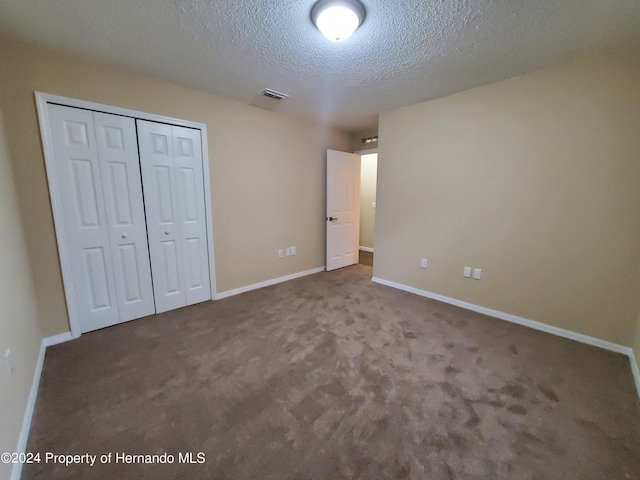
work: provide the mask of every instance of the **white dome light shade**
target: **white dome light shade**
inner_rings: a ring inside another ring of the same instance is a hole
[[[311,14],[314,23],[327,39],[336,42],[342,41],[349,37],[360,25],[364,19],[365,13],[363,5],[357,0],[321,0],[314,5]]]
[[[322,11],[316,19],[317,27],[329,40],[338,42],[346,39],[358,28],[359,24],[358,16],[351,10],[343,6],[332,6]]]

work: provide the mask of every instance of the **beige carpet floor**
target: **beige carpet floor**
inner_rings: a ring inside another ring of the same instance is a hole
[[[23,479],[430,479],[536,479],[543,480],[640,479],[640,409],[626,356],[563,339],[370,282],[371,267],[359,265],[332,272],[325,272],[215,302],[209,302],[112,327],[48,349],[27,450],[42,453],[42,463],[24,466]],[[44,463],[45,453],[98,455],[95,466]],[[116,455],[164,454],[174,455],[174,464],[115,463]],[[180,463],[179,453],[190,453],[204,463]],[[100,463],[100,455],[112,455],[110,462]]]

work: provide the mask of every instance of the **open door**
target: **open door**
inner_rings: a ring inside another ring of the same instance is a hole
[[[360,178],[361,160],[360,155],[332,150],[327,150],[327,205],[326,228],[326,270],[328,271],[359,263],[359,227],[360,205]]]

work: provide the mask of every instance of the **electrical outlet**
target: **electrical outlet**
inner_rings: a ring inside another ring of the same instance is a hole
[[[278,258],[283,258],[284,254],[284,253],[283,249],[279,249],[278,252]]]
[[[482,270],[478,268],[474,268],[473,273],[473,278],[479,280],[481,279],[481,276]]]
[[[291,246],[291,255],[294,256],[296,255],[296,246]]]
[[[10,349],[7,349],[4,355],[5,361],[8,371],[9,375],[13,375],[14,369],[14,362],[13,355]]]
[[[288,247],[286,249],[286,255],[287,257],[291,256],[291,249],[292,248]]]
[[[427,268],[428,262],[429,261],[425,258],[422,258],[421,261],[421,268]]]
[[[464,277],[469,278],[471,277],[471,267],[464,267],[464,271],[463,273]]]

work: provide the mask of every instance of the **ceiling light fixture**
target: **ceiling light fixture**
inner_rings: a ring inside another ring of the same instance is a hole
[[[361,24],[364,20],[365,16],[365,9],[362,3],[358,0],[319,0],[313,7],[311,11],[311,17],[313,22],[326,38],[335,42],[339,42],[348,38]]]

